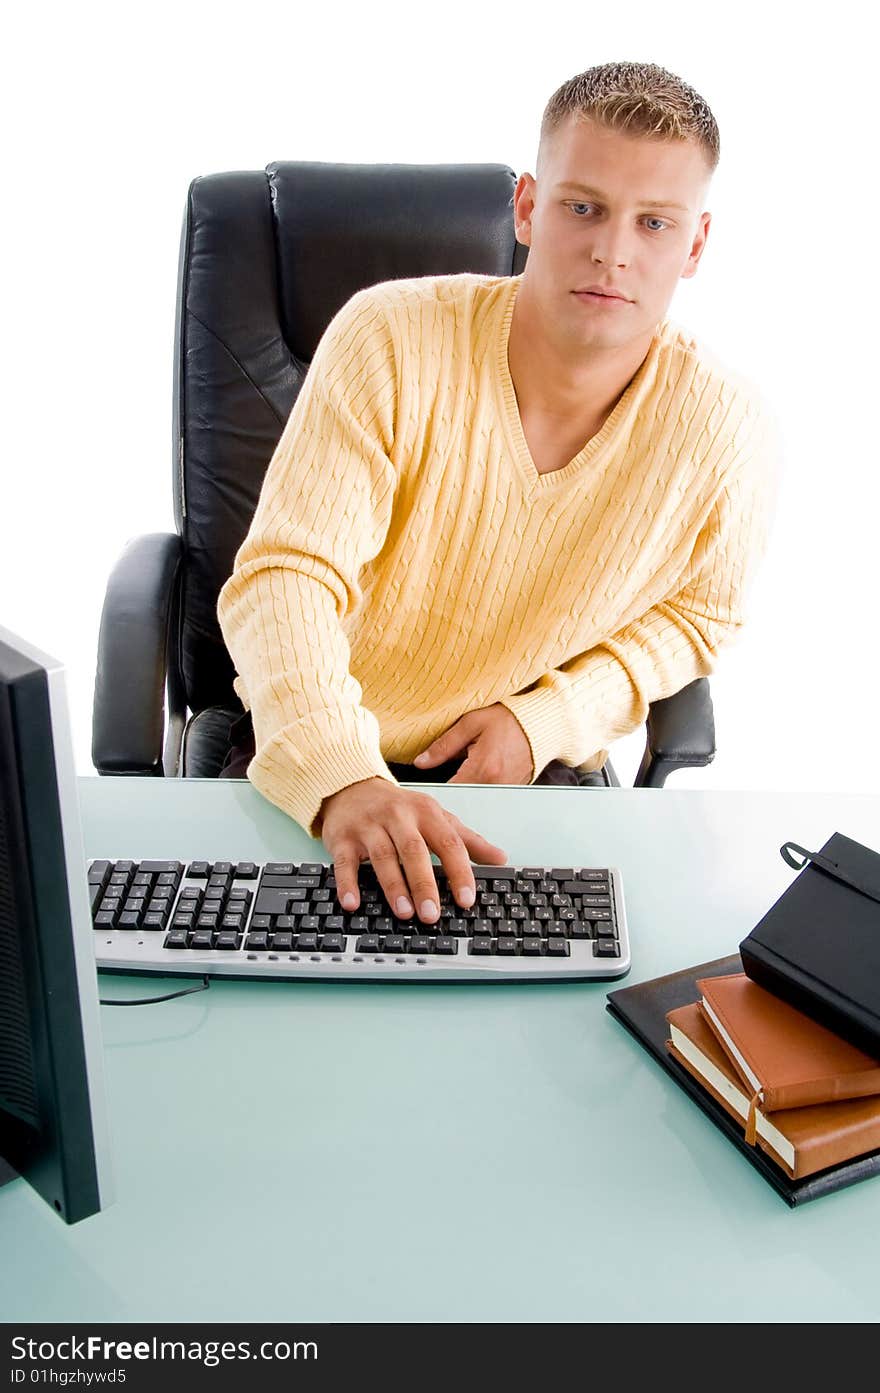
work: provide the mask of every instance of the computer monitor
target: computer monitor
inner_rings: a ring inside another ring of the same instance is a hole
[[[63,666],[0,626],[0,1184],[19,1174],[70,1224],[95,1213],[111,1202],[109,1146],[96,973],[90,937],[92,929]]]

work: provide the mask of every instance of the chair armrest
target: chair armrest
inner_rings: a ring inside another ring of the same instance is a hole
[[[166,677],[168,669],[168,645],[183,552],[182,539],[176,534],[149,534],[129,541],[109,578],[100,626],[93,712],[92,759],[99,774],[125,774],[162,775]]]
[[[670,773],[681,768],[706,766],[713,760],[716,752],[714,716],[708,679],[704,677],[695,680],[672,696],[651,703],[646,723],[647,737],[645,753],[634,782],[635,787],[661,788]]]

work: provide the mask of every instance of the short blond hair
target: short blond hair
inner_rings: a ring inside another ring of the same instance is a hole
[[[706,159],[708,178],[712,176],[720,158],[720,141],[717,123],[705,99],[681,79],[658,65],[634,62],[616,62],[594,66],[564,82],[550,98],[542,117],[538,157],[540,165],[542,146],[569,116],[594,120],[607,128],[629,132],[658,140],[689,140],[699,145]]]

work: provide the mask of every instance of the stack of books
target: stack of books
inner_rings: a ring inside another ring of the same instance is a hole
[[[836,831],[816,853],[790,841],[779,848],[782,858],[799,874],[741,942],[738,953],[610,993],[606,1006],[774,1188],[792,1206],[880,1173],[880,853]]]
[[[666,1012],[668,1053],[743,1127],[745,1142],[760,1147],[795,1181],[880,1148],[880,1063],[740,973],[695,979],[701,999]]]

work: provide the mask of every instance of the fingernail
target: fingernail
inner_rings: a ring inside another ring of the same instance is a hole
[[[471,907],[475,901],[475,893],[473,889],[469,887],[460,887],[458,891],[458,898],[460,903],[465,907]]]
[[[412,913],[413,907],[410,901],[406,898],[401,896],[397,899],[395,908],[398,915],[403,915]]]
[[[345,909],[351,910],[355,908],[356,904],[356,898],[354,894],[348,891],[342,898],[342,904]]]
[[[423,918],[432,918],[439,913],[436,903],[430,900],[424,900],[420,907],[420,916]]]
[[[418,766],[424,764],[426,760],[426,754],[420,754],[414,759],[414,764]]]

